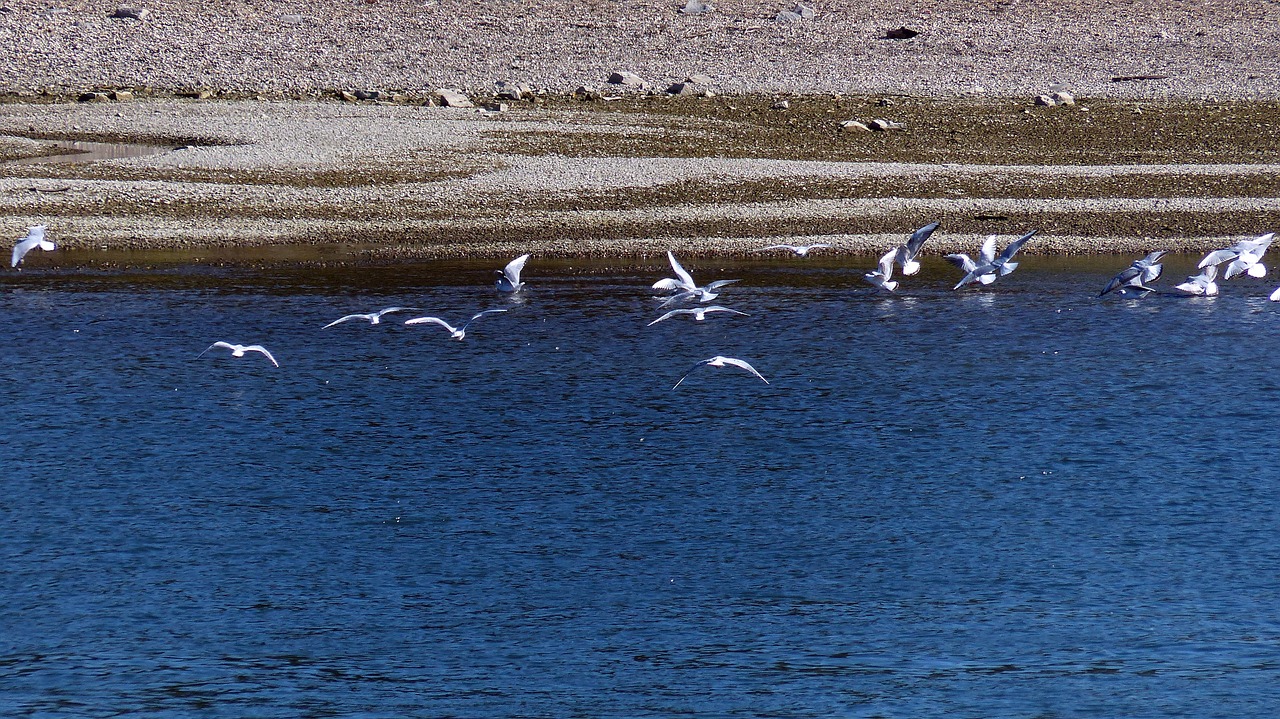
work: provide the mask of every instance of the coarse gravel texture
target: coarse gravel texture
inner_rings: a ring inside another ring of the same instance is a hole
[[[1268,49],[1280,41],[1280,4],[1273,0],[1101,0],[1093,2],[1042,0],[923,0],[893,3],[808,3],[817,12],[813,20],[778,22],[777,13],[795,6],[790,0],[722,2],[710,13],[686,16],[679,1],[625,0],[585,3],[564,1],[382,0],[231,0],[215,3],[157,0],[123,4],[147,10],[143,20],[109,18],[120,2],[52,0],[6,0],[0,19],[0,91],[74,91],[93,88],[135,87],[168,90],[207,87],[219,92],[300,94],[337,89],[427,91],[446,86],[484,92],[500,80],[523,81],[564,94],[583,84],[599,86],[612,71],[631,71],[656,88],[697,73],[710,76],[718,90],[730,93],[901,93],[933,96],[975,92],[1001,96],[1034,96],[1056,82],[1090,97],[1280,97],[1280,59]],[[903,25],[920,33],[909,40],[885,40],[886,31]],[[1113,77],[1162,76],[1160,80],[1113,82]]]

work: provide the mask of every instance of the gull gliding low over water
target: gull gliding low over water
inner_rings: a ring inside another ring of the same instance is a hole
[[[499,291],[506,292],[515,292],[522,288],[524,284],[520,279],[521,272],[530,256],[530,254],[524,254],[508,263],[503,270],[494,271],[501,275],[495,282],[495,286]]]
[[[47,226],[43,225],[29,227],[27,236],[16,243],[12,252],[11,267],[17,268],[27,253],[36,248],[46,251],[56,250],[55,244],[45,238]]]
[[[1118,290],[1122,294],[1128,294],[1131,290],[1141,294],[1157,291],[1145,285],[1158,279],[1162,275],[1163,266],[1159,261],[1168,251],[1154,251],[1134,262],[1115,276],[1099,294],[1099,298],[1114,290]]]
[[[700,361],[687,371],[672,388],[674,390],[694,371],[700,367],[704,366],[719,367],[733,366],[746,370],[767,384],[769,383],[755,368],[745,361],[740,359],[722,356],[716,356],[714,357]]]
[[[477,319],[485,315],[492,313],[506,312],[506,309],[489,309],[476,314],[458,328],[452,326],[441,318],[431,316],[409,319],[404,322],[405,325],[428,324],[436,324],[448,330],[451,334],[451,338],[461,341],[465,338],[467,328]]]
[[[1267,271],[1261,260],[1274,238],[1274,233],[1269,233],[1252,240],[1244,240],[1228,248],[1211,252],[1200,261],[1198,267],[1202,268],[1208,265],[1216,265],[1226,262],[1230,262],[1223,276],[1226,281],[1240,274],[1247,274],[1251,277],[1258,278],[1264,277]]]
[[[980,249],[978,261],[971,260],[968,256],[962,253],[946,255],[945,258],[965,271],[967,275],[952,289],[958,289],[975,281],[985,285],[994,282],[997,278],[1012,273],[1019,264],[1011,260],[1025,243],[1039,231],[1034,230],[1012,242],[996,257],[995,252],[996,235],[988,236]]]
[[[422,308],[410,307],[390,307],[382,310],[370,313],[346,315],[324,326],[322,329],[326,329],[335,325],[352,320],[363,319],[374,325],[380,324],[382,316],[393,313],[407,311],[420,311]]]
[[[222,348],[231,349],[233,357],[244,357],[247,352],[258,352],[264,355],[275,367],[279,367],[278,363],[269,351],[260,345],[246,345],[234,344],[222,341],[219,341],[212,344],[198,355],[197,360],[209,351],[215,348]]]
[[[712,305],[707,307],[689,308],[676,309],[669,311],[645,326],[651,326],[674,316],[686,314],[693,315],[694,320],[699,321],[704,321],[707,313],[724,312],[740,315],[747,316],[747,313],[742,312],[718,305]]]
[[[817,243],[810,245],[802,245],[780,244],[773,245],[762,248],[756,251],[761,252],[773,250],[784,249],[789,251],[800,257],[806,257],[812,250],[830,248],[831,244],[821,243]]]

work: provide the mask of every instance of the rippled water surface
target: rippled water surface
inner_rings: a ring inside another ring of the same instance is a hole
[[[787,260],[738,266],[689,261],[699,281],[742,276],[718,301],[751,315],[658,323],[648,285],[669,273],[659,263],[619,271],[533,260],[517,301],[493,293],[487,263],[354,270],[181,268],[147,273],[29,269],[0,281],[4,449],[0,501],[0,712],[7,716],[446,717],[923,717],[1271,717],[1280,712],[1280,441],[1278,437],[1280,305],[1265,301],[1274,280],[1235,280],[1215,299],[1096,300],[1095,293],[1129,258],[1073,262],[1028,258],[1017,273],[988,288],[951,293],[955,270],[934,262],[893,297],[874,293],[853,263]],[[438,327],[325,323],[398,303],[455,321],[496,306],[457,343]],[[671,386],[695,361],[719,354],[748,359],[771,384],[732,369],[699,368],[676,392]],[[278,370],[259,356],[196,355],[215,340],[265,344],[281,362]],[[1178,258],[1167,275],[1178,282],[1195,260]]]

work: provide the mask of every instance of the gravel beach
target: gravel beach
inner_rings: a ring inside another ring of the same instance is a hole
[[[1153,245],[1190,251],[1280,227],[1280,67],[1271,47],[1280,39],[1280,3],[1054,3],[1010,2],[910,3],[881,7],[812,7],[752,2],[718,4],[710,13],[683,13],[681,4],[384,2],[146,3],[140,18],[111,18],[118,4],[7,2],[0,13],[0,229],[17,237],[29,224],[46,223],[68,250],[351,244],[369,261],[442,256],[502,256],[527,249],[566,256],[650,255],[670,247],[704,254],[741,254],[767,241],[821,237],[848,253],[874,253],[928,220],[944,221],[930,252],[972,247],[980,236],[1040,227],[1043,237],[1030,252],[1135,252]],[[66,150],[51,143],[76,140],[157,146],[156,154],[76,163],[12,161]],[[477,107],[439,107],[439,88],[458,88]],[[644,85],[609,84],[611,72],[633,72]],[[920,33],[908,40],[884,37],[900,26]],[[877,119],[892,130],[862,131]]]

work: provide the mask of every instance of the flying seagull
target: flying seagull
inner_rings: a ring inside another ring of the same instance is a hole
[[[718,305],[713,305],[705,307],[676,309],[667,312],[645,326],[651,326],[677,315],[688,314],[693,315],[695,321],[704,321],[708,313],[719,312],[726,312],[738,315],[747,315],[747,313],[742,312]]]
[[[415,318],[407,320],[403,323],[407,325],[424,324],[428,323],[440,325],[451,333],[451,338],[461,341],[465,338],[467,329],[472,322],[486,314],[502,312],[506,312],[506,309],[489,309],[476,314],[458,328],[455,328],[440,318],[431,316]]]
[[[406,307],[389,307],[376,312],[361,314],[351,314],[340,318],[324,326],[322,329],[326,329],[333,326],[347,321],[360,319],[365,320],[374,325],[380,324],[382,315],[405,311],[418,311],[422,308]]]
[[[29,227],[27,236],[15,244],[12,253],[11,267],[17,267],[28,252],[37,247],[48,252],[56,249],[55,243],[44,238],[48,226],[42,225]]]
[[[501,276],[495,281],[495,286],[499,291],[506,292],[514,292],[519,290],[524,284],[520,279],[521,272],[530,255],[524,254],[508,263],[503,270],[494,270]]]
[[[1243,273],[1256,278],[1265,276],[1267,269],[1260,261],[1274,238],[1274,233],[1269,233],[1252,240],[1244,240],[1228,248],[1211,252],[1200,261],[1198,267],[1203,268],[1209,265],[1216,265],[1226,262],[1230,262],[1223,277],[1228,280]]]
[[[899,249],[894,249],[882,256],[878,262],[878,269],[864,274],[864,279],[871,284],[891,293],[896,289],[899,283],[891,280],[895,260],[899,253]]]
[[[1210,264],[1203,267],[1200,274],[1188,277],[1186,282],[1175,286],[1175,289],[1189,296],[1215,296],[1220,292],[1215,280],[1217,276],[1217,265]]]
[[[756,250],[759,252],[782,249],[790,251],[799,257],[806,257],[812,250],[830,248],[831,244],[820,243],[807,245],[776,244]]]
[[[275,367],[279,367],[278,363],[268,350],[260,345],[246,345],[234,344],[222,341],[219,341],[212,344],[197,356],[197,360],[210,350],[217,348],[222,348],[231,349],[233,357],[244,357],[247,351],[258,352],[264,355]]]
[[[939,226],[940,222],[933,222],[918,229],[908,238],[907,242],[897,248],[894,259],[901,267],[901,274],[908,276],[914,275],[920,270],[920,264],[916,259],[924,243]]]
[[[994,253],[996,234],[986,238],[979,252],[979,258],[976,262],[964,254],[946,255],[947,259],[966,271],[966,276],[952,289],[957,289],[975,281],[984,284],[989,284],[997,279],[1014,271],[1019,264],[1011,260],[1021,248],[1038,231],[1034,230],[1009,243],[998,257]]]
[[[721,367],[732,366],[744,369],[763,381],[765,384],[769,384],[765,378],[748,363],[740,359],[730,357],[718,356],[700,361],[687,371],[673,387],[674,390],[696,369],[703,366]]]
[[[688,271],[677,261],[672,252],[668,250],[667,255],[676,278],[665,278],[653,284],[652,289],[678,293],[661,305],[659,308],[690,299],[696,299],[700,302],[708,302],[718,296],[717,289],[726,285],[740,281],[735,279],[731,280],[717,280],[700,287],[696,284]]]
[[[1168,251],[1154,251],[1149,253],[1144,257],[1134,262],[1115,276],[1100,293],[1099,297],[1103,296],[1114,290],[1119,290],[1121,294],[1127,294],[1130,289],[1142,293],[1152,292],[1156,290],[1146,285],[1161,277],[1163,266],[1159,261]]]

